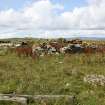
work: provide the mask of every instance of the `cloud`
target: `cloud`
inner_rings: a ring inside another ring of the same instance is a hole
[[[4,34],[4,38],[7,37],[21,37],[21,35],[23,35],[22,37],[29,34],[32,34],[33,37],[68,37],[85,35],[97,35],[97,36],[101,35],[105,35],[105,12],[104,14],[105,6],[105,0],[88,0],[87,6],[81,7],[75,7],[73,11],[64,11],[64,7],[63,6],[59,4],[55,4],[50,1],[52,0],[36,0],[35,2],[31,2],[33,3],[27,5],[23,8],[17,11],[11,8],[7,10],[4,10],[0,11],[0,38],[2,38]]]

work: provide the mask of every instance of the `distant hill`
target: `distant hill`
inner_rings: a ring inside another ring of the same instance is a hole
[[[80,39],[87,40],[105,40],[105,36],[104,38],[100,37],[80,37]]]
[[[68,40],[72,39],[76,39],[87,40],[105,40],[105,37],[74,37],[70,38],[65,38]]]
[[[26,37],[24,38],[10,38],[0,39],[2,41],[8,41],[8,40],[12,42],[17,41],[21,41],[34,40],[40,40],[38,39],[44,40],[44,38],[38,38],[30,37],[32,38]],[[64,38],[67,40],[77,39],[86,40],[105,40],[105,37],[71,37],[69,38]],[[60,39],[58,38],[51,38],[54,39]],[[45,39],[46,39],[46,38],[45,37]]]

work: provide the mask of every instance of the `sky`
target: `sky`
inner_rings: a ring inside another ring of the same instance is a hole
[[[105,37],[105,12],[104,14],[105,8],[105,0],[0,0],[0,38],[22,37],[27,37],[46,38],[51,38],[68,37],[66,38],[75,37]]]

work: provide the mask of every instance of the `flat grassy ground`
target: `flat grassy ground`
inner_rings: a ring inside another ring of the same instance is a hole
[[[32,60],[31,58],[23,57],[20,58],[15,55],[16,54],[12,54],[8,53],[10,54],[2,55],[0,57],[0,93],[11,93],[15,92],[17,94],[31,94],[35,95],[44,94],[48,95],[52,94],[59,95],[63,94],[64,95],[75,95],[77,99],[76,105],[105,105],[105,86],[93,86],[87,83],[84,83],[83,79],[85,75],[92,74],[101,74],[105,76],[105,55],[97,54],[86,55],[82,54],[66,55],[57,55],[41,57],[40,58],[36,60]],[[62,103],[58,103],[54,104],[53,102],[53,105],[62,105]],[[8,105],[6,104],[0,104],[1,105]],[[12,105],[17,105],[15,104],[9,104]],[[29,104],[32,105],[37,105],[35,104]]]

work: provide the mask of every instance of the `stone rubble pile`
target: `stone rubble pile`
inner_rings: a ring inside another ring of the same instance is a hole
[[[99,75],[93,74],[91,75],[86,75],[83,80],[84,80],[85,83],[88,83],[94,86],[105,86],[105,76],[103,75]]]

